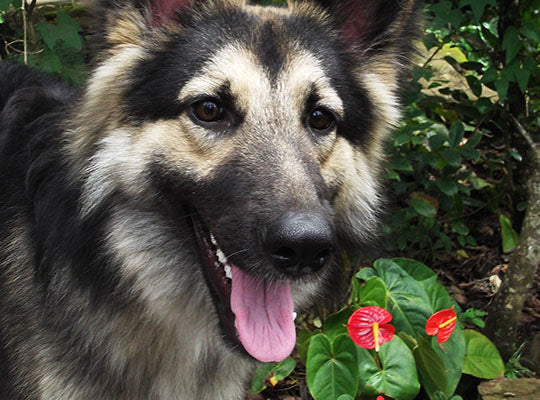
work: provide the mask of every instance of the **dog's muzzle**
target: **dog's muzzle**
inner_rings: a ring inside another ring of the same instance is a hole
[[[316,272],[325,265],[333,252],[333,229],[326,219],[314,213],[287,213],[268,226],[263,237],[263,248],[276,270],[291,277],[298,277]]]

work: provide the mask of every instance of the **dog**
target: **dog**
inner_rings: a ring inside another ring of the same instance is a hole
[[[93,2],[97,26],[93,41],[98,52],[87,85],[80,91],[54,77],[18,65],[0,64],[0,392],[3,400],[242,399],[257,361],[279,361],[289,356],[295,345],[294,316],[334,292],[340,274],[339,255],[369,246],[377,235],[382,200],[384,141],[399,119],[399,92],[413,48],[419,3],[413,0],[292,1],[287,7],[265,7],[238,0],[130,0]]]

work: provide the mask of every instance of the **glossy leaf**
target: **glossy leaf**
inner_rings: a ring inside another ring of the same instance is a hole
[[[359,290],[359,305],[362,306],[375,305],[384,308],[386,307],[386,297],[387,291],[386,287],[384,283],[380,278],[376,277],[370,277],[366,282]]]
[[[437,212],[437,210],[430,203],[423,199],[419,198],[414,198],[409,201],[409,204],[418,214],[428,218],[434,218]]]
[[[463,372],[483,379],[494,379],[504,373],[504,364],[498,350],[490,340],[479,332],[471,330],[464,330],[463,332],[466,342],[466,352]]]
[[[458,121],[455,121],[451,126],[449,132],[449,145],[452,147],[457,147],[460,143],[463,138],[464,134],[464,127],[462,123]]]
[[[427,294],[420,284],[396,264],[392,260],[386,259],[380,259],[375,261],[374,268],[377,273],[385,284],[387,289],[387,308],[394,318],[392,323],[398,331],[402,330],[411,335],[424,334],[425,322],[432,313]]]
[[[337,400],[341,395],[347,394],[355,398],[358,388],[358,372],[357,347],[347,335],[339,335],[332,343],[324,334],[318,334],[312,338],[309,346],[306,367],[306,378],[309,391],[315,400]]]
[[[346,307],[339,311],[327,317],[323,324],[323,332],[331,341],[339,335],[347,333],[346,325],[352,313],[351,308]]]
[[[265,384],[266,380],[273,376],[276,381],[278,382],[284,379],[290,375],[296,366],[296,362],[293,358],[289,357],[280,362],[263,363],[259,365],[255,371],[251,384],[251,393],[258,393],[265,389],[268,386]]]
[[[397,335],[393,340],[382,346],[378,355],[380,362],[380,367],[374,360],[373,352],[358,347],[359,376],[360,382],[360,393],[367,396],[374,396],[381,393],[389,396],[393,398],[405,400],[414,399],[420,390],[420,385],[414,359],[410,349]]]
[[[435,392],[441,391],[448,399],[454,394],[461,377],[465,354],[465,341],[460,326],[454,332],[448,341],[444,343],[444,349],[441,348],[434,337],[430,341],[424,338],[418,339],[418,347],[413,352],[419,372],[419,376],[422,386],[427,392],[431,399],[435,399]]]

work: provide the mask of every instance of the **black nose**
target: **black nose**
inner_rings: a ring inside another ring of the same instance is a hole
[[[264,243],[264,247],[275,268],[281,272],[294,276],[298,276],[311,273],[321,269],[328,260],[332,252],[332,245],[333,231],[328,221],[316,214],[306,213],[289,213],[272,223],[267,229]]]

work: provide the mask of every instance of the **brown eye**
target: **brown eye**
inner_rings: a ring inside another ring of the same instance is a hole
[[[206,122],[213,122],[218,121],[222,119],[224,114],[224,109],[219,102],[210,100],[204,100],[198,102],[193,105],[193,111],[196,117],[200,120]]]
[[[309,115],[308,122],[309,126],[314,129],[319,130],[325,130],[329,128],[334,122],[334,118],[332,114],[326,110],[320,109],[316,109]]]

